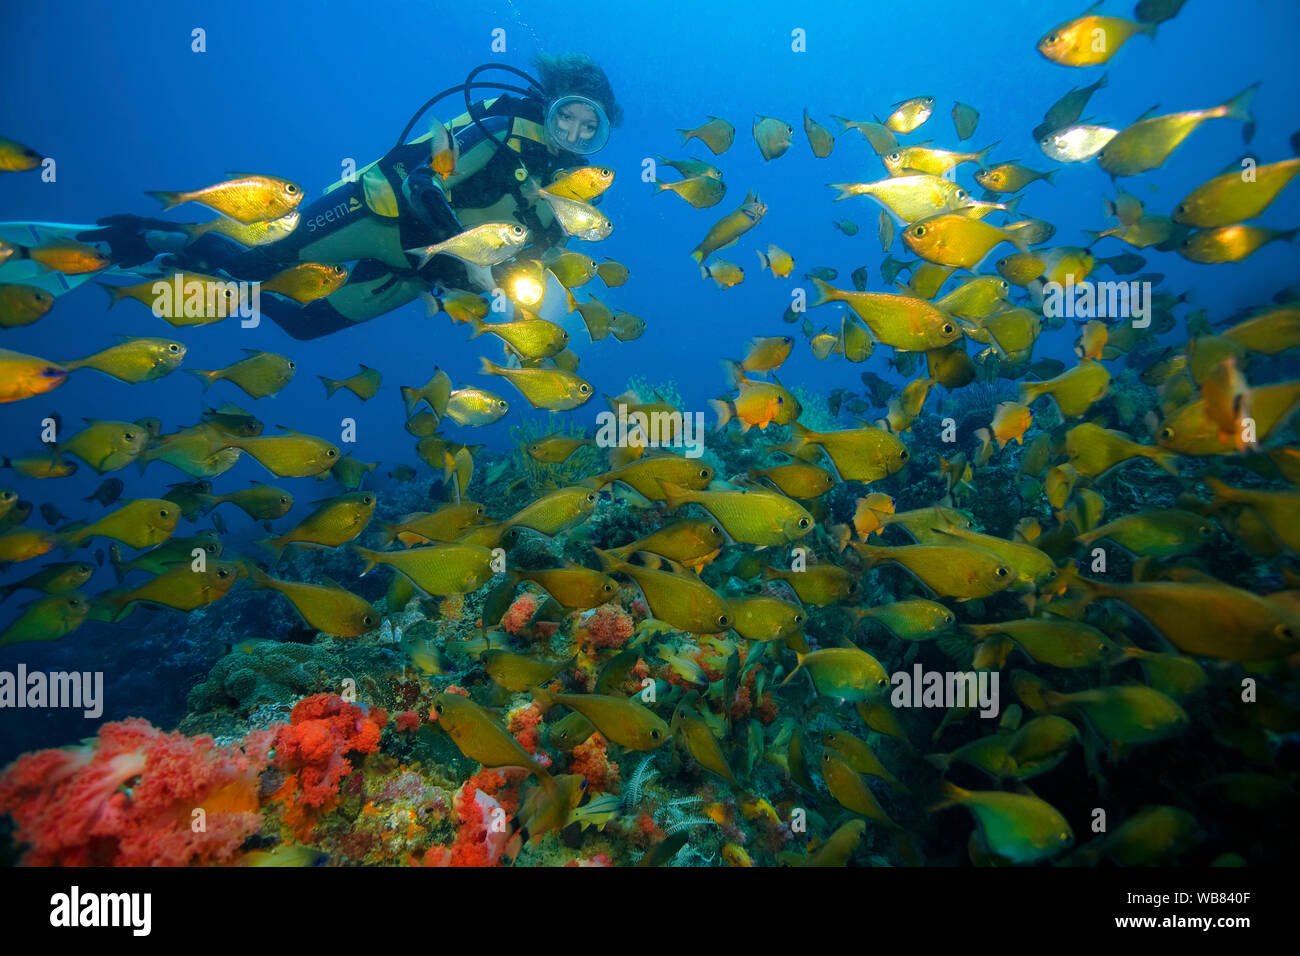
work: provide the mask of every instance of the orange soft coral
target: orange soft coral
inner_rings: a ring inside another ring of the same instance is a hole
[[[140,718],[102,725],[95,744],[73,750],[48,750],[22,756],[0,775],[0,812],[10,813],[17,827],[16,842],[29,845],[21,862],[31,865],[175,866],[232,862],[243,842],[261,828],[258,806],[259,773],[266,767],[268,734],[251,734],[243,749],[217,747],[210,736],[188,737],[180,733],[164,734]]]
[[[612,604],[604,604],[589,612],[581,622],[578,639],[589,651],[607,647],[612,648],[620,648],[630,639],[634,632],[635,628],[632,616],[620,606]]]
[[[349,753],[368,754],[378,749],[381,731],[387,721],[386,711],[377,707],[368,711],[335,695],[322,693],[304,698],[293,708],[290,725],[281,726],[275,741],[275,766],[290,775],[279,795],[299,807],[320,808],[332,804],[337,798],[341,781],[352,772],[352,763],[346,758]]]
[[[530,592],[524,592],[513,601],[501,619],[501,628],[511,635],[518,635],[526,629],[542,605],[537,594]]]
[[[575,747],[572,752],[569,772],[583,775],[586,779],[589,792],[593,793],[603,791],[617,792],[619,788],[619,765],[608,760],[606,741],[600,733],[593,733],[587,741]]]

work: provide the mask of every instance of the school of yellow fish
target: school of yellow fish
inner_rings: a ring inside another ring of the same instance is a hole
[[[0,636],[0,644],[62,639],[87,621],[123,621],[140,602],[186,612],[223,599],[238,582],[279,594],[317,631],[347,639],[377,631],[385,615],[343,585],[279,579],[273,571],[290,545],[352,549],[361,575],[383,565],[393,573],[387,609],[395,614],[412,598],[490,591],[481,622],[490,630],[522,586],[553,599],[561,643],[587,611],[638,593],[648,611],[629,647],[558,659],[495,642],[481,657],[487,680],[458,677],[476,695],[489,681],[540,702],[552,751],[565,752],[595,733],[633,752],[669,747],[748,806],[758,766],[776,764],[785,788],[769,796],[784,822],[803,807],[811,832],[781,862],[843,866],[877,829],[899,862],[920,862],[927,833],[955,806],[970,811],[969,844],[938,860],[1171,863],[1208,827],[1190,802],[1154,802],[1096,835],[1029,788],[1081,753],[1092,777],[1168,747],[1221,747],[1240,757],[1208,784],[1244,797],[1291,785],[1273,761],[1275,741],[1297,731],[1295,670],[1300,657],[1300,449],[1292,419],[1299,405],[1300,287],[1229,319],[1192,311],[1177,330],[1180,297],[1157,289],[1145,328],[1125,317],[1071,322],[1043,311],[1054,284],[1082,286],[1105,264],[1118,276],[1140,273],[1143,257],[1051,244],[1056,227],[1018,210],[1037,182],[1070,175],[1069,165],[1043,172],[958,146],[976,134],[979,112],[963,102],[952,107],[956,149],[941,149],[937,98],[922,94],[892,106],[883,121],[838,118],[836,135],[804,111],[803,132],[816,158],[865,143],[884,167],[873,181],[834,184],[836,210],[878,207],[885,260],[880,290],[868,291],[865,267],[846,290],[824,266],[807,272],[807,310],[835,304],[839,328],[817,330],[800,307],[789,311],[817,359],[861,363],[883,346],[908,384],[832,396],[859,424],[817,431],[776,374],[798,343],[793,335],[756,336],[724,369],[729,390],[713,403],[716,449],[761,451],[764,465],[733,476],[669,449],[600,448],[590,473],[499,515],[468,498],[483,452],[444,431],[498,422],[510,403],[484,387],[454,388],[446,370],[400,392],[417,457],[444,479],[448,500],[376,527],[377,493],[363,488],[371,469],[326,439],[286,427],[268,436],[254,414],[229,401],[171,432],[158,420],[94,420],[38,452],[16,448],[2,463],[31,486],[88,467],[102,475],[162,461],[189,476],[164,498],[118,499],[124,482],[110,477],[94,496],[107,513],[42,531],[15,489],[0,491],[0,561],[11,567],[63,550],[68,557],[5,587],[38,592]],[[1095,161],[1116,179],[1096,240],[1174,252],[1209,269],[1296,233],[1253,224],[1300,170],[1300,157],[1215,172],[1165,214],[1149,212],[1121,181],[1160,167],[1189,135],[1222,135],[1220,119],[1252,124],[1252,87],[1206,108],[1142,117],[1118,131],[1078,122],[1104,77],[1051,105],[1033,138],[1060,164]],[[565,329],[538,316],[537,296],[517,301],[514,319],[490,322],[487,298],[452,289],[430,297],[430,309],[504,344],[505,363],[482,359],[481,374],[507,380],[533,408],[564,413],[594,398]],[[636,340],[647,323],[578,290],[598,276],[608,288],[629,280],[626,266],[569,249],[521,259],[526,229],[490,222],[428,249],[540,289],[555,277],[593,339]],[[527,809],[534,837],[568,824],[583,796],[524,752],[491,709],[445,692],[438,697],[439,722],[466,756],[488,767],[527,767],[538,780]],[[141,386],[192,362],[180,340],[125,336],[116,346],[81,359],[48,359],[0,349],[0,402],[40,397],[86,368]],[[334,476],[347,490],[263,542],[265,555],[231,555],[215,530],[179,537],[179,524],[230,503],[269,527],[295,505],[291,491],[269,483],[219,490],[218,478],[247,453],[277,479]],[[290,228],[304,189],[277,177],[249,175],[191,192],[154,194],[168,206],[198,201],[221,216],[200,226],[254,246]],[[1004,691],[1000,718],[985,725],[971,705],[945,710],[939,726],[892,704],[891,674],[915,663],[999,673]],[[589,548],[589,564],[505,571],[496,559],[526,533],[563,537],[607,506],[611,494],[645,510],[650,533]],[[1090,13],[1047,31],[1037,50],[1061,66],[1096,67],[1179,10],[1178,0],[1141,0],[1136,20]],[[612,169],[569,169],[539,191],[571,238],[600,242],[614,227],[593,202],[615,182]],[[745,280],[742,266],[717,257],[761,224],[767,208],[754,190],[706,230],[690,257],[723,289]],[[188,369],[208,387],[224,379],[256,401],[281,391],[298,370],[290,357],[256,350],[226,369]],[[721,169],[704,160],[658,158],[682,177],[653,187],[704,210],[727,193]],[[345,282],[345,264],[308,262],[276,277],[262,289],[309,303]],[[96,248],[66,242],[1,250],[70,274],[108,266]],[[0,327],[37,322],[55,303],[44,291],[0,286]],[[94,566],[76,553],[108,538],[118,573],[148,576],[97,595],[81,592]],[[568,429],[530,442],[523,451],[540,466],[560,466],[596,442]],[[941,391],[993,389],[1003,379],[1019,389],[970,417],[939,410]],[[765,161],[776,161],[797,142],[792,123],[757,115],[751,133]],[[975,527],[975,486],[1001,467],[1004,527]],[[714,116],[679,136],[722,156],[736,139],[733,124]],[[917,443],[938,450],[939,496],[918,500]],[[321,381],[368,401],[380,391],[381,372],[364,364],[355,376]],[[1073,366],[1032,354],[1042,334],[1077,335]],[[649,700],[627,679],[638,659],[679,691]],[[676,409],[656,396],[628,393],[610,402],[665,422]],[[757,250],[760,267],[794,284],[795,258],[772,242]],[[1229,583],[1210,553],[1226,541],[1256,564]],[[732,717],[739,692],[776,701],[775,718]],[[208,302],[160,316],[179,330],[217,320]],[[0,139],[0,169],[33,169],[40,154]],[[112,288],[112,299],[154,303],[147,284]],[[456,163],[443,149],[430,162],[445,177]],[[747,864],[755,854],[733,846],[723,858]]]

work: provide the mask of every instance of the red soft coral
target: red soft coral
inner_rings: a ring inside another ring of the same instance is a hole
[[[387,713],[378,707],[367,711],[334,695],[323,693],[304,698],[293,708],[290,725],[281,726],[275,742],[275,766],[292,774],[282,791],[283,797],[294,793],[296,805],[319,808],[331,802],[338,794],[340,782],[352,772],[352,765],[346,755],[350,753],[368,754],[378,749],[381,731],[387,720]]]
[[[537,594],[526,592],[517,597],[509,607],[501,619],[501,628],[511,635],[518,635],[529,625],[541,606],[541,602]]]
[[[162,733],[140,718],[102,725],[96,744],[74,750],[44,751],[22,756],[0,775],[0,812],[10,813],[17,826],[17,841],[29,845],[21,862],[31,865],[181,865],[231,862],[242,843],[259,829],[258,776],[266,764],[266,737],[252,736],[246,749],[217,747],[211,737]]]
[[[583,775],[587,781],[589,792],[594,793],[604,791],[617,792],[619,784],[619,765],[608,760],[606,741],[600,733],[593,733],[589,739],[573,748],[569,772]]]

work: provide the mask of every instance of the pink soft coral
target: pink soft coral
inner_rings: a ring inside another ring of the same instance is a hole
[[[630,639],[634,632],[634,622],[632,616],[620,606],[613,604],[604,604],[589,612],[581,624],[581,630],[589,637],[584,643],[592,650],[600,648],[620,648]]]
[[[17,826],[16,840],[29,846],[21,862],[30,865],[178,865],[231,862],[243,842],[259,830],[258,775],[266,765],[269,734],[251,734],[243,749],[217,747],[211,737],[163,733],[141,718],[103,724],[95,744],[71,750],[47,750],[22,756],[0,774],[0,812],[10,813]]]
[[[501,620],[501,627],[509,634],[518,635],[529,625],[540,608],[541,603],[537,594],[526,592],[517,597],[508,608]]]

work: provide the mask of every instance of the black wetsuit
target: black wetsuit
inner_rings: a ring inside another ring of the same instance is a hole
[[[507,144],[498,148],[466,114],[450,123],[461,152],[456,172],[441,186],[431,167],[428,137],[396,147],[352,178],[299,209],[299,223],[293,232],[272,244],[247,249],[222,235],[205,233],[167,261],[177,269],[225,274],[237,280],[261,282],[301,261],[354,262],[346,284],[331,296],[303,305],[271,293],[262,296],[262,312],[298,339],[315,338],[375,317],[413,300],[421,291],[471,287],[464,265],[449,256],[436,256],[418,270],[419,257],[402,251],[442,241],[485,219],[516,221],[530,229],[530,244],[543,248],[565,241],[544,203],[538,208],[524,194],[528,178],[545,185],[554,171],[582,160],[572,153],[553,154],[538,138],[544,105],[537,100],[505,96],[474,104],[472,110],[493,137]],[[108,242],[115,265],[134,266],[153,259],[158,252],[145,240],[148,230],[177,232],[175,222],[124,215],[99,220],[104,228],[80,234],[81,240]],[[472,223],[462,222],[455,211],[474,213]]]

